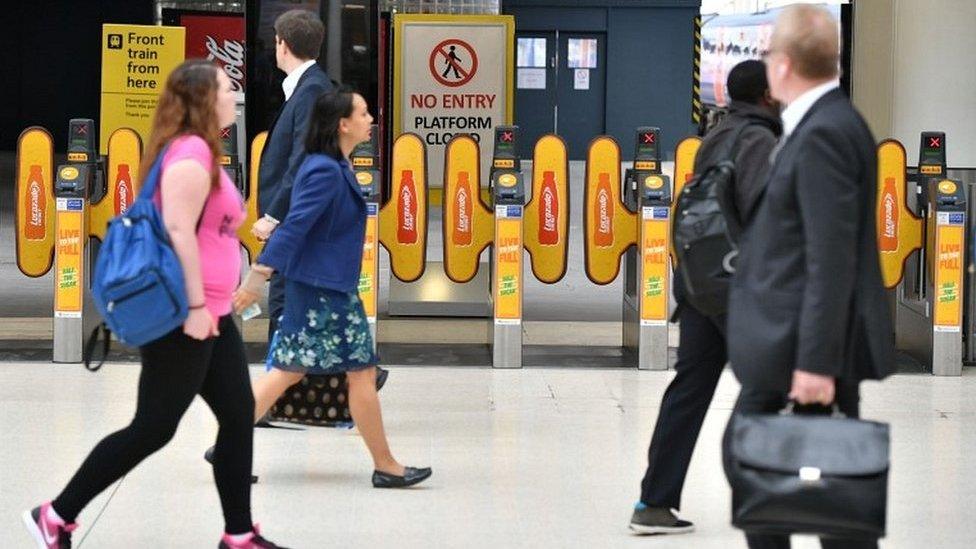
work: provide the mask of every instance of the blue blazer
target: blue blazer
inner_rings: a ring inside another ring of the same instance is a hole
[[[304,143],[311,111],[316,100],[320,95],[333,89],[331,81],[324,71],[317,64],[308,68],[302,75],[292,96],[282,106],[270,129],[269,137],[265,144],[261,157],[258,178],[259,191],[258,204],[260,215],[267,214],[280,221],[287,215],[293,182],[305,153]]]
[[[357,292],[362,260],[367,211],[359,186],[347,162],[322,154],[308,154],[297,172],[291,194],[291,207],[286,217],[273,233],[258,259],[258,263],[272,267],[287,279],[318,287],[348,292]]]

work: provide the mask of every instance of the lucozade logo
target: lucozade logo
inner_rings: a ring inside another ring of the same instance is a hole
[[[602,247],[609,247],[613,245],[614,238],[613,229],[613,215],[614,215],[609,175],[608,173],[600,173],[596,199],[594,203],[594,216],[597,222],[594,238],[595,246]]]
[[[885,179],[885,183],[882,194],[882,215],[879,221],[881,225],[879,244],[880,251],[889,253],[898,251],[898,234],[899,216],[897,200],[897,195],[894,178],[889,177]]]
[[[24,227],[24,231],[26,239],[31,240],[43,240],[46,234],[46,221],[45,217],[46,199],[42,189],[43,181],[41,166],[37,165],[31,165],[30,168],[28,192],[25,198],[25,212],[27,215],[27,222]]]
[[[551,246],[558,244],[559,240],[558,227],[558,212],[559,206],[555,186],[555,180],[553,171],[544,171],[541,195],[542,204],[539,213],[539,244]]]
[[[401,178],[401,186],[398,207],[398,218],[397,241],[401,244],[415,244],[417,240],[416,218],[417,212],[416,190],[412,175],[412,170],[403,170]]]
[[[472,231],[471,222],[473,211],[470,183],[468,177],[468,172],[463,171],[458,173],[458,187],[455,197],[455,221],[453,233],[453,242],[455,245],[466,246],[470,245],[472,241]]]

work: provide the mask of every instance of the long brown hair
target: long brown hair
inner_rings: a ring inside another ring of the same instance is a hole
[[[150,135],[141,165],[141,180],[145,181],[149,171],[163,148],[174,138],[182,134],[196,135],[205,140],[208,145],[214,161],[211,170],[211,188],[218,188],[220,170],[218,160],[222,155],[222,144],[219,137],[220,132],[219,121],[215,108],[216,99],[219,86],[218,73],[219,67],[210,61],[199,59],[184,61],[170,74],[158,101]]]

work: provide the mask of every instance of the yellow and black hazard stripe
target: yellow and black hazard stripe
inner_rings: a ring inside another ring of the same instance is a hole
[[[692,111],[692,120],[695,124],[699,124],[702,116],[701,89],[701,53],[702,31],[702,17],[699,15],[694,18],[694,46],[693,69]]]

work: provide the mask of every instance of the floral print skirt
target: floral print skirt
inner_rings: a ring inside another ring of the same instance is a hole
[[[286,280],[284,311],[272,340],[267,359],[267,367],[311,374],[333,374],[364,369],[379,364],[379,358],[375,351],[368,321],[361,301],[357,293],[320,288]]]

